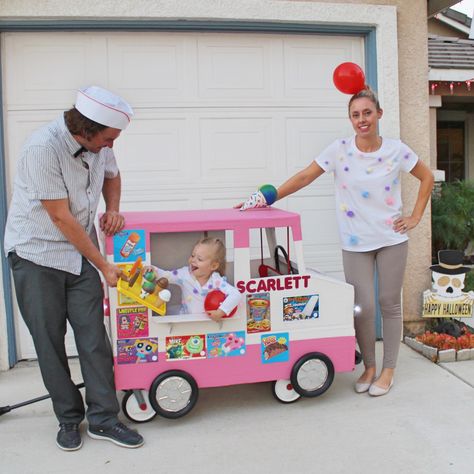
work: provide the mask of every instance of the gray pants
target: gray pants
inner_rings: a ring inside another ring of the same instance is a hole
[[[73,330],[86,390],[87,416],[90,425],[99,425],[110,427],[116,423],[119,407],[114,386],[112,352],[103,322],[103,294],[102,285],[97,271],[87,260],[83,259],[81,274],[77,275],[35,264],[18,256],[14,253],[9,253],[9,260],[12,269],[18,303],[23,318],[33,338],[44,383],[51,397],[55,413],[60,423],[80,423],[84,418],[85,411],[81,393],[71,380],[64,340],[68,320]]]
[[[383,368],[396,368],[402,329],[401,302],[401,292],[406,264],[408,248],[408,241],[403,243],[366,252],[355,252],[343,251],[343,262],[346,281],[355,287],[355,304],[360,307],[360,312],[355,314],[355,328],[357,340],[365,367],[376,367],[375,348],[376,335],[375,330],[375,317],[376,311],[374,281],[374,273],[377,268],[379,301],[382,315],[384,351],[383,360]]]

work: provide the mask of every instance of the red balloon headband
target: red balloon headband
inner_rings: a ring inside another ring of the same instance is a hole
[[[350,62],[345,62],[336,67],[333,73],[333,83],[340,92],[353,95],[359,92],[366,87],[365,80],[365,75],[362,69],[357,64]]]

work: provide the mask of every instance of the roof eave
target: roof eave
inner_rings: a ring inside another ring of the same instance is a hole
[[[460,2],[458,1],[460,0],[428,0],[428,18],[432,17],[443,10],[452,6]]]
[[[450,69],[434,68],[430,68],[429,73],[429,81],[458,81],[462,82],[469,81],[474,81],[474,69]]]

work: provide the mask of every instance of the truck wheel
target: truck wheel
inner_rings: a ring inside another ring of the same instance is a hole
[[[287,404],[295,402],[300,399],[301,395],[294,390],[290,380],[282,380],[284,379],[272,382],[272,391],[273,395],[279,402]]]
[[[196,382],[193,377],[184,371],[176,370],[172,370],[163,373],[156,377],[151,386],[150,393],[150,402],[155,411],[161,416],[166,418],[175,419],[183,416],[190,412],[196,403],[198,398],[198,387]]]
[[[122,400],[122,410],[126,417],[130,420],[137,423],[144,423],[152,420],[156,415],[156,411],[152,407],[149,400],[148,392],[145,390],[140,390],[141,394],[143,398],[144,402],[141,406],[132,390],[128,390],[125,394]]]
[[[309,353],[301,357],[293,366],[291,374],[291,382],[294,390],[302,396],[309,397],[315,397],[320,395],[326,391],[330,386],[334,378],[334,367],[330,359],[322,353],[315,352]]]

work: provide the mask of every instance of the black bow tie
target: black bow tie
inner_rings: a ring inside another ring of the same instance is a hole
[[[81,147],[81,148],[74,153],[73,156],[76,158],[82,153],[87,151],[87,149],[82,146]]]

